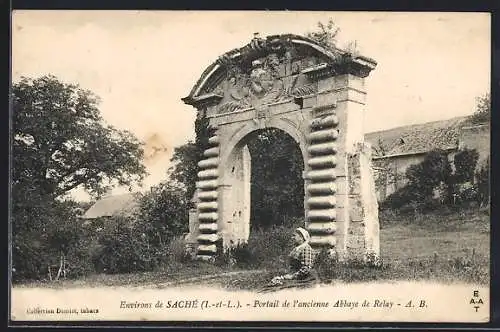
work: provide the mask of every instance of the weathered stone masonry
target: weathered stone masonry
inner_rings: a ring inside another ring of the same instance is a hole
[[[278,35],[264,39],[256,37],[247,45],[224,54],[204,72],[184,102],[196,107],[199,113],[205,115],[216,132],[209,140],[210,145],[199,164],[197,190],[194,198],[197,208],[190,213],[190,235],[196,238],[198,258],[211,259],[218,250],[216,243],[221,239],[224,247],[247,240],[250,232],[250,177],[251,159],[246,144],[250,134],[260,129],[271,127],[281,129],[292,137],[300,147],[304,161],[304,205],[305,227],[310,231],[312,247],[330,249],[342,258],[379,254],[377,209],[369,156],[364,143],[363,122],[366,102],[365,79],[376,66],[375,61],[364,57],[352,57],[339,50],[333,53],[309,39],[294,35]]]

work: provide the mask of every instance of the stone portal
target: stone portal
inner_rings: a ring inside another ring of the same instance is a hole
[[[379,235],[378,210],[371,166],[370,150],[364,142],[363,122],[366,103],[365,79],[377,64],[374,60],[361,56],[354,56],[341,50],[329,50],[310,39],[295,35],[278,35],[265,38],[254,37],[247,46],[227,52],[206,69],[184,102],[195,107],[199,116],[207,117],[216,134],[209,139],[210,147],[204,152],[204,159],[200,161],[196,193],[194,199],[197,208],[190,213],[190,238],[197,238],[197,256],[201,259],[212,259],[219,249],[216,244],[221,242],[224,248],[248,239],[250,227],[250,156],[245,141],[251,133],[259,129],[271,127],[283,130],[299,144],[304,160],[304,214],[305,226],[311,234],[311,245],[317,249],[325,248],[337,254],[340,259],[352,257],[379,257]]]

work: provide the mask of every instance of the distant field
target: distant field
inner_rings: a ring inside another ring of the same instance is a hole
[[[380,233],[381,255],[384,265],[378,269],[363,267],[336,267],[330,279],[349,282],[400,280],[432,280],[450,282],[468,282],[489,284],[490,230],[489,216],[486,212],[470,211],[458,213],[437,213],[415,217],[388,216],[381,214],[381,229]],[[35,282],[22,285],[29,287],[72,287],[129,286],[165,287],[194,284],[212,285],[230,289],[255,289],[268,282],[281,266],[268,269],[223,268],[206,263],[200,264],[191,263],[168,266],[163,271],[114,275],[98,274],[75,280],[65,280],[51,283]]]
[[[489,258],[490,246],[490,224],[488,215],[474,211],[468,211],[462,214],[454,213],[447,215],[424,215],[415,220],[409,220],[395,219],[382,221],[380,237],[381,249],[381,256],[387,261],[398,262],[421,258],[438,256],[438,259],[448,259],[462,256],[466,257],[472,255],[472,250],[479,257]]]

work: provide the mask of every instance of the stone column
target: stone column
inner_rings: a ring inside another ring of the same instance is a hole
[[[350,178],[348,163],[350,155],[354,153],[356,144],[364,142],[364,110],[366,93],[364,89],[364,78],[349,74],[336,76],[334,80],[336,95],[336,112],[339,122],[338,158],[337,191],[337,244],[337,252],[339,259],[344,260],[349,256],[349,246],[352,246],[349,232],[353,232],[350,223],[356,212],[355,202],[349,198],[350,192],[354,178]]]
[[[364,116],[366,100],[365,78],[376,64],[361,57],[329,65],[320,65],[307,70],[312,77],[316,77],[318,81],[317,101],[312,116],[319,119],[323,118],[334,117],[337,124],[335,128],[335,137],[333,141],[333,126],[327,129],[332,133],[327,133],[323,130],[321,136],[332,136],[330,142],[323,147],[333,150],[330,157],[336,165],[331,169],[334,179],[332,187],[334,191],[334,236],[335,250],[339,259],[343,260],[350,257],[350,251],[355,247],[362,247],[362,253],[366,250],[365,231],[365,216],[358,211],[364,207],[373,210],[373,205],[366,206],[365,198],[370,199],[368,192],[375,191],[370,185],[360,187],[356,190],[366,190],[367,195],[358,194],[354,200],[352,196],[353,185],[360,181],[370,183],[372,174],[370,170],[362,169],[362,166],[350,167],[348,163],[350,156],[359,155],[357,160],[358,164],[369,165],[369,161],[359,161],[364,156],[359,154],[358,148],[364,141]],[[378,227],[378,216],[377,221],[371,223],[370,234],[379,234],[372,229]],[[372,235],[370,242],[373,249],[378,252],[378,242],[374,240]],[[356,229],[350,225],[355,221],[362,228]],[[323,242],[333,242],[326,241],[327,237],[323,236]],[[309,147],[315,149],[313,141]],[[326,186],[322,190],[331,191]],[[318,134],[312,132],[311,135],[318,136]]]

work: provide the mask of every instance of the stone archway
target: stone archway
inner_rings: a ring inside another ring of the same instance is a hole
[[[250,212],[249,187],[250,157],[242,142],[244,137],[257,130],[270,127],[281,129],[297,142],[301,150],[304,163],[304,206],[305,226],[311,234],[311,245],[318,249],[325,248],[335,250],[340,257],[379,255],[377,204],[370,163],[370,148],[364,145],[363,120],[366,102],[365,79],[377,63],[373,60],[360,56],[354,57],[339,50],[334,53],[309,39],[294,35],[281,35],[264,38],[255,37],[248,45],[224,54],[213,64],[206,69],[184,102],[197,108],[199,116],[207,117],[215,133],[209,140],[210,146],[204,153],[204,160],[200,161],[196,194],[194,198],[196,209],[190,216],[190,231],[197,240],[198,258],[211,259],[218,249],[216,245],[220,239],[225,247],[248,238],[247,222]]]
[[[254,122],[242,128],[232,136],[224,152],[220,157],[220,164],[225,166],[220,169],[218,181],[221,206],[218,206],[218,217],[220,221],[218,224],[218,231],[222,236],[224,246],[228,246],[241,242],[247,242],[250,230],[251,204],[251,172],[253,160],[247,145],[252,138],[253,134],[257,133],[263,129],[263,126],[258,126]],[[265,128],[271,128],[278,129],[283,133],[293,139],[301,151],[302,161],[307,155],[307,151],[305,146],[299,146],[305,141],[300,131],[282,119],[278,119],[268,124]]]

